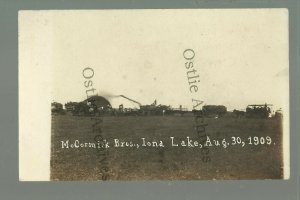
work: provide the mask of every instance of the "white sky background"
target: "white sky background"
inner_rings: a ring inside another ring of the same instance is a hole
[[[82,70],[86,67],[94,68],[93,86],[99,94],[105,96],[122,94],[144,104],[150,104],[156,99],[159,104],[164,104],[179,108],[180,104],[190,109],[192,108],[191,94],[188,86],[183,51],[188,48],[195,50],[194,67],[200,75],[198,98],[208,104],[226,105],[228,109],[245,109],[248,104],[272,103],[275,109],[288,106],[288,11],[283,9],[231,10],[189,10],[185,12],[177,10],[138,10],[94,11],[84,12],[78,11],[50,12],[43,12],[40,16],[36,15],[31,24],[33,29],[36,23],[40,24],[51,32],[53,37],[48,39],[52,46],[52,92],[53,100],[64,104],[68,101],[83,101],[86,97],[84,83],[85,79],[82,75]],[[115,108],[120,103],[109,99]]]

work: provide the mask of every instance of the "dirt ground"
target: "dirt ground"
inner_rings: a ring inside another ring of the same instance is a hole
[[[112,147],[105,149],[108,172],[108,180],[181,180],[218,179],[283,179],[282,148],[282,128],[280,119],[239,119],[233,118],[205,119],[208,125],[206,131],[211,139],[219,140],[226,139],[230,145],[226,148],[219,146],[213,146],[209,147],[210,162],[202,162],[201,157],[201,148],[197,147],[192,148],[184,147],[171,147],[170,137],[185,140],[188,135],[192,140],[197,140],[193,116],[123,116],[121,117],[102,117],[102,136],[112,142],[115,138],[141,144],[141,138],[160,140],[164,141],[165,147],[116,148]],[[83,142],[94,142],[95,133],[92,129],[93,120],[89,117],[66,115],[52,115],[51,180],[101,180],[100,165],[98,155],[99,151],[95,148],[62,148],[62,142],[67,140],[71,143],[76,140]],[[264,137],[268,136],[273,140],[270,145],[266,144],[250,145],[248,138],[250,136]],[[239,145],[232,145],[232,136],[239,137],[245,142],[245,146]]]

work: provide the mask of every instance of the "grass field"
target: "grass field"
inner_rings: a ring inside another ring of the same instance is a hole
[[[252,119],[220,118],[218,119],[205,119],[208,125],[206,130],[211,139],[217,139],[221,140],[225,138],[228,142],[232,142],[231,136],[240,136],[247,144],[247,137],[252,136],[264,137],[269,135],[272,139],[272,144],[268,145],[250,145],[248,144],[243,147],[240,145],[230,145],[226,148],[218,147],[209,147],[209,154],[211,161],[206,163],[201,160],[201,148],[173,147],[167,146],[163,148],[146,147],[142,148],[107,148],[107,155],[109,180],[186,180],[209,179],[279,179],[283,178],[282,163],[282,132],[281,121],[278,119]],[[100,180],[99,170],[101,167],[97,159],[97,155],[98,151],[94,148],[62,148],[61,141],[71,140],[69,141],[80,140],[80,142],[94,142],[95,133],[92,130],[92,120],[88,117],[83,117],[67,115],[52,115],[51,180]],[[162,140],[169,145],[169,137],[172,136],[179,139],[184,139],[188,136],[192,139],[197,139],[197,135],[194,127],[194,118],[190,116],[145,116],[141,117],[131,116],[125,117],[102,117],[103,121],[102,125],[103,135],[107,140],[112,141],[114,138],[130,140],[137,143],[141,143],[140,138],[144,137],[150,139]]]

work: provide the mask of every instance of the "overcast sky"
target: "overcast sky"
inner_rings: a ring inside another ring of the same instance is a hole
[[[272,103],[275,109],[287,106],[288,92],[288,14],[286,10],[273,9],[269,10],[257,9],[259,10],[171,10],[166,11],[158,10],[143,10],[95,11],[87,12],[77,11],[45,13],[38,18],[33,19],[30,26],[34,29],[36,24],[50,32],[49,44],[52,50],[52,100],[62,103],[69,101],[83,101],[86,97],[86,88],[84,84],[85,79],[82,74],[84,68],[89,67],[94,70],[94,76],[90,79],[98,94],[108,97],[114,107],[124,100],[120,98],[109,98],[114,95],[125,95],[143,104],[150,104],[156,99],[158,104],[165,104],[176,107],[180,105],[192,109],[192,98],[197,98],[207,104],[225,105],[230,110],[235,108],[244,109],[249,104]],[[200,77],[199,90],[196,95],[189,92],[183,51],[189,48],[195,51],[194,66]]]

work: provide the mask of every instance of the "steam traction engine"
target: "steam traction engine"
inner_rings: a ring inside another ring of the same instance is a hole
[[[269,107],[273,105],[271,104],[256,104],[254,105],[248,105],[246,109],[246,117],[249,118],[269,118],[271,113],[271,108]]]

